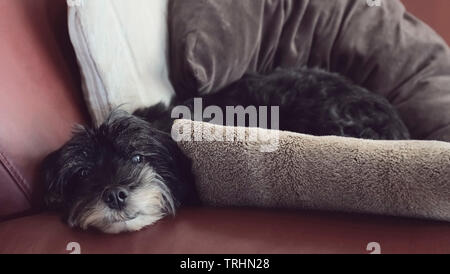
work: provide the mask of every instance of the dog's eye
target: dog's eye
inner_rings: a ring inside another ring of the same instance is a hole
[[[132,162],[135,164],[141,163],[143,160],[143,156],[139,155],[136,155],[132,157]]]

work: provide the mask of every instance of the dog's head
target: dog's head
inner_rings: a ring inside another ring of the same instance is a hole
[[[63,211],[70,226],[83,228],[94,227],[108,233],[117,233],[125,231],[135,231],[153,223],[165,216],[174,213],[177,206],[193,196],[192,178],[189,161],[181,152],[169,135],[153,128],[146,121],[122,111],[114,111],[102,125],[96,128],[80,128],[74,134],[71,140],[58,150],[50,154],[45,160],[43,166],[43,174],[47,189],[45,200],[48,206]]]

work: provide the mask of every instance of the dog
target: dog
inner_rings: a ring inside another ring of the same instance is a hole
[[[174,214],[176,207],[182,204],[189,204],[195,196],[192,175],[190,171],[190,162],[168,135],[151,127],[148,122],[122,111],[114,111],[99,128],[78,128],[69,142],[58,150],[52,153],[43,161],[44,181],[47,186],[45,201],[49,208],[64,212],[65,218],[70,226],[85,229],[93,227],[107,233],[118,233],[124,231],[135,231],[153,223],[165,216]]]
[[[171,117],[172,110],[179,104],[193,108],[193,99],[182,100],[176,97],[168,107],[161,104],[136,111],[132,115],[120,110],[113,111],[103,124],[95,128],[78,127],[73,136],[64,146],[47,156],[42,167],[46,191],[45,201],[48,207],[61,211],[70,226],[85,229],[92,227],[107,233],[115,233],[139,230],[154,223],[167,215],[174,215],[179,206],[200,205],[189,160],[180,150],[169,134],[172,122],[176,117]],[[223,109],[227,106],[279,106],[280,129],[319,136],[332,135],[371,139],[394,140],[410,139],[409,131],[395,109],[386,99],[352,83],[340,75],[318,69],[299,68],[297,69],[278,69],[268,75],[250,74],[216,93],[201,97],[206,106],[216,105]]]

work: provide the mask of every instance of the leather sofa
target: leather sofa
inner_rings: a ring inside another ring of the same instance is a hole
[[[71,253],[70,243],[75,242],[80,245],[81,253],[315,253],[371,253],[368,243],[379,243],[382,253],[450,253],[450,224],[438,222],[387,217],[324,212],[238,209],[187,208],[179,211],[175,218],[168,217],[155,225],[138,232],[115,235],[107,235],[92,231],[80,231],[69,228],[56,214],[42,210],[42,188],[38,173],[39,165],[44,156],[67,141],[74,123],[86,123],[89,119],[81,97],[81,85],[75,57],[67,33],[65,0],[2,0],[0,6],[0,253]],[[430,24],[446,39],[450,42],[450,3],[446,0],[404,0],[405,4],[411,11]]]

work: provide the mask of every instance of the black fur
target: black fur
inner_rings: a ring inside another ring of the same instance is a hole
[[[160,175],[174,197],[177,206],[181,204],[192,204],[197,203],[189,161],[168,134],[151,127],[149,123],[135,116],[122,111],[114,111],[108,119],[98,128],[81,128],[75,132],[71,140],[58,150],[50,154],[45,160],[43,166],[43,173],[47,188],[47,193],[45,200],[47,207],[62,210],[67,215],[76,203],[82,201],[87,207],[100,197],[106,188],[113,186],[120,186],[130,190],[139,187],[138,175],[144,166],[149,165]],[[132,158],[139,154],[143,159],[141,163],[133,163]],[[84,209],[80,207],[80,212]]]
[[[383,97],[354,84],[337,74],[315,69],[299,68],[301,69],[279,69],[268,75],[250,74],[217,93],[202,97],[204,107],[214,105],[221,107],[225,113],[225,106],[280,106],[280,129],[295,132],[319,136],[333,135],[368,139],[389,140],[410,139],[409,131],[393,106]],[[165,108],[161,105],[146,109],[139,110],[135,113],[150,122],[156,127],[166,131],[170,130],[170,115],[172,108],[180,103],[175,101],[169,108]],[[193,108],[192,100],[187,100],[181,104]]]
[[[131,189],[140,183],[137,176],[144,166],[151,166],[162,178],[178,206],[198,202],[190,169],[191,164],[168,134],[172,123],[171,110],[180,103],[175,99],[169,108],[161,104],[149,108],[138,110],[132,115],[119,111],[114,111],[101,127],[90,129],[82,129],[76,132],[71,140],[60,149],[47,157],[43,169],[47,186],[46,200],[48,205],[66,212],[71,211],[76,203],[84,202],[83,206],[78,206],[80,211],[88,210],[91,201],[96,200],[108,186],[118,185]],[[248,75],[217,93],[202,97],[204,106],[217,105],[223,109],[227,106],[280,106],[280,129],[314,135],[334,135],[373,139],[397,140],[409,138],[409,132],[394,108],[383,98],[349,82],[339,75],[316,69],[280,69],[268,75]],[[144,162],[136,164],[131,159],[136,155],[141,155]],[[192,109],[192,99],[182,103]]]

